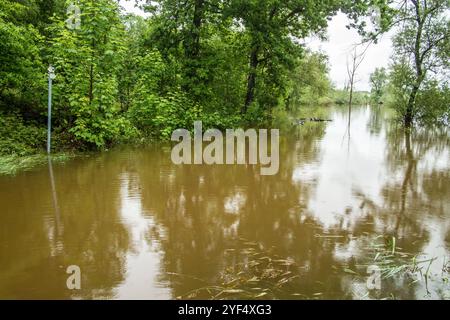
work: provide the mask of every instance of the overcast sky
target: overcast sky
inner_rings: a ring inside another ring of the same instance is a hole
[[[346,67],[347,59],[352,50],[354,44],[359,43],[361,39],[355,30],[348,30],[346,27],[348,20],[344,14],[339,14],[330,21],[328,29],[328,41],[322,42],[316,39],[307,40],[307,46],[316,51],[320,50],[329,56],[330,70],[330,78],[338,88],[342,88],[347,80],[347,71]],[[376,67],[388,66],[392,50],[390,38],[390,34],[386,34],[376,45],[372,44],[367,51],[363,62],[358,70],[357,75],[358,83],[355,84],[357,90],[370,90],[369,77]],[[129,1],[121,0],[121,4],[128,12],[143,15],[143,12],[134,7],[134,1]]]
[[[311,40],[306,44],[315,51],[321,50],[328,55],[330,64],[330,78],[338,88],[343,87],[347,79],[347,60],[353,49],[355,44],[360,43],[361,39],[357,32],[353,29],[349,30],[346,27],[348,20],[344,14],[340,13],[333,18],[328,27],[328,41],[324,42],[317,40]],[[358,70],[357,75],[358,82],[356,85],[357,90],[370,90],[369,79],[371,73],[378,67],[387,67],[389,63],[392,52],[391,34],[386,34],[375,44],[370,45],[366,53],[365,58]],[[365,48],[361,48],[361,52]]]

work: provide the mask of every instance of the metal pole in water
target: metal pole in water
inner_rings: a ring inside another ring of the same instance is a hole
[[[52,94],[52,81],[55,77],[54,68],[50,65],[48,69],[48,126],[47,147],[47,153],[50,154],[51,152],[51,124]]]

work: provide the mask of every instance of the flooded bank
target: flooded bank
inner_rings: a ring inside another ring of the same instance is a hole
[[[12,176],[0,176],[0,298],[115,299],[234,298],[331,299],[449,299],[450,244],[450,135],[445,129],[421,129],[408,133],[388,120],[388,112],[381,107],[361,107],[353,110],[351,128],[347,126],[347,109],[330,109],[327,123],[309,123],[281,136],[279,173],[273,176],[262,176],[256,166],[228,165],[173,165],[170,145],[158,145],[146,148],[127,148],[57,164],[50,164]],[[81,290],[68,290],[66,268],[71,265],[80,266],[81,274]],[[380,289],[368,286],[371,265],[380,269]]]

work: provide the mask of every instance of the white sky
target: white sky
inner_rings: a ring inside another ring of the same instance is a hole
[[[307,46],[316,51],[322,51],[328,55],[330,67],[330,78],[338,88],[342,88],[347,80],[347,60],[349,56],[354,49],[354,44],[360,43],[361,39],[356,30],[347,30],[348,19],[344,14],[340,13],[333,18],[328,27],[328,41],[322,42],[316,39],[309,40]],[[354,84],[357,90],[370,90],[369,79],[371,73],[378,67],[387,67],[389,63],[392,52],[391,34],[387,33],[376,44],[372,44],[367,50],[365,58],[357,71],[357,77],[358,83]],[[363,46],[358,52],[363,51]]]
[[[346,68],[347,59],[353,49],[353,45],[360,42],[361,40],[358,34],[355,30],[348,30],[346,27],[348,20],[344,14],[340,13],[331,20],[328,27],[328,41],[322,42],[317,39],[311,39],[307,41],[307,46],[316,51],[321,51],[328,55],[329,58],[330,72],[329,76],[337,88],[342,88],[347,80],[347,66]],[[378,67],[387,67],[389,63],[392,50],[390,35],[386,33],[377,44],[372,44],[367,51],[365,58],[358,70],[357,75],[358,82],[355,84],[356,90],[370,90],[369,79],[371,73]],[[134,0],[120,0],[121,5],[129,12],[141,15],[145,15],[142,11],[134,7]]]
[[[133,13],[139,15],[144,16],[147,14],[138,8],[135,7],[135,0],[120,0],[119,2],[122,7],[124,7],[127,12]]]

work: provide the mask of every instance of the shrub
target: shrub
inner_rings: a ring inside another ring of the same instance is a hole
[[[33,124],[25,124],[22,119],[18,114],[4,114],[0,113],[0,154],[5,155],[16,155],[23,156],[35,153],[45,147],[46,139],[46,129]]]

